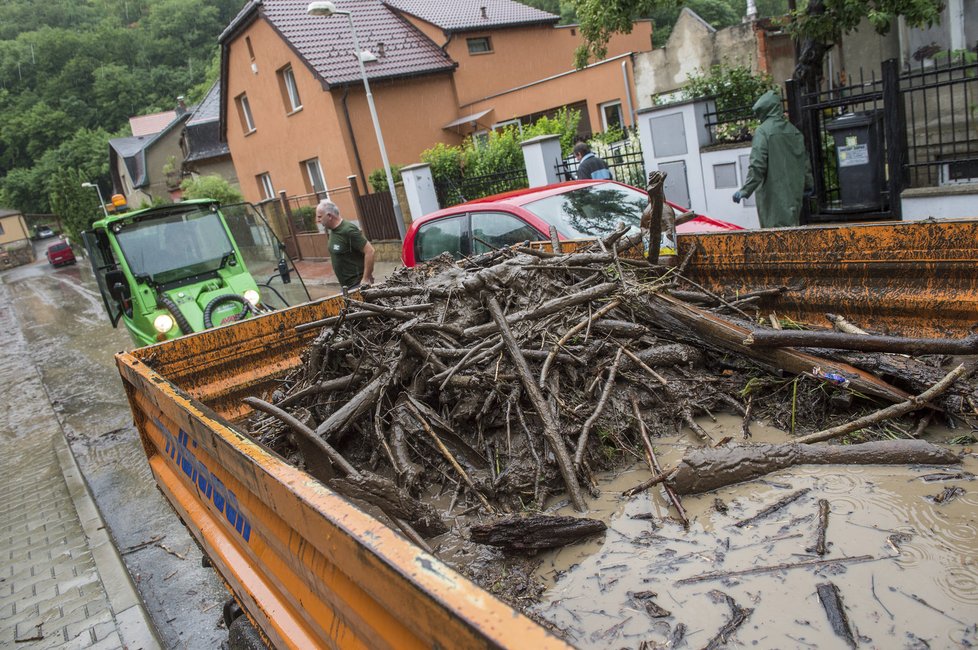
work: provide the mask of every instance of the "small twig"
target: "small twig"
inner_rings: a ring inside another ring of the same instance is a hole
[[[494,513],[494,509],[483,494],[479,491],[472,480],[441,440],[428,423],[426,419],[418,409],[409,401],[404,404],[414,418],[434,441],[438,450],[442,455],[452,466],[466,484],[477,496],[487,510]]]
[[[825,499],[818,500],[819,512],[819,516],[818,525],[816,531],[816,540],[814,545],[806,549],[809,552],[813,552],[820,556],[824,556],[826,552],[826,536],[830,509],[828,501]]]
[[[675,582],[677,586],[707,581],[724,579],[741,576],[759,574],[838,563],[860,563],[878,559],[870,555],[861,555],[859,556],[846,556],[838,558],[828,559],[809,560],[791,564],[786,563],[776,565],[756,567],[748,569],[733,571],[713,572],[682,579]]]
[[[542,390],[546,384],[546,379],[554,359],[563,345],[569,341],[572,337],[586,327],[620,305],[621,301],[618,299],[614,299],[599,309],[588,317],[582,320],[572,327],[554,344],[545,360],[540,372],[539,385]]]
[[[766,517],[798,499],[806,494],[810,492],[810,488],[804,488],[784,497],[776,502],[765,508],[755,515],[747,519],[735,523],[735,527],[742,528],[752,524],[761,519]]]
[[[167,545],[160,543],[155,544],[167,553],[172,555],[182,560],[186,560],[186,556],[179,553],[171,549]]]
[[[667,380],[645,363],[636,355],[626,348],[622,347],[620,348],[624,353],[627,356],[640,367],[648,373],[659,382],[662,386],[668,386]]]
[[[600,416],[609,398],[614,385],[623,350],[620,346],[609,371],[608,376],[598,402],[592,414],[585,422],[583,426],[577,442],[577,447],[574,458],[575,465],[579,470],[583,461],[584,454],[586,449],[588,436],[591,428]]]
[[[637,485],[622,492],[622,496],[632,496],[658,484],[666,481],[674,475],[678,471],[678,467],[675,467],[660,473],[657,473],[653,476],[642,483]]]
[[[879,603],[881,607],[889,616],[892,621],[894,617],[892,612],[888,609],[878,596],[876,592],[875,585],[875,574],[871,574],[871,592],[875,600]]]
[[[166,537],[166,535],[158,535],[148,540],[128,547],[119,553],[121,555],[126,555],[156,544]]]
[[[753,608],[745,608],[741,607],[728,595],[718,591],[712,591],[711,595],[722,598],[727,604],[731,611],[731,617],[705,647],[705,650],[718,650],[729,646],[728,641],[729,637],[734,634],[753,612]]]
[[[631,403],[634,416],[638,422],[640,434],[644,445],[648,463],[651,470],[658,475],[666,474],[659,463],[640,414],[637,399],[632,395]],[[663,487],[669,499],[675,507],[684,527],[688,529],[689,523],[686,513],[679,497],[671,487],[667,483],[663,483]],[[668,474],[674,473],[678,468],[674,468]]]

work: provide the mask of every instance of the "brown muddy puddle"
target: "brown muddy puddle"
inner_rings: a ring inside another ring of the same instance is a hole
[[[591,500],[589,516],[606,520],[610,530],[593,541],[546,554],[538,573],[549,585],[541,603],[530,611],[564,632],[565,639],[579,648],[706,647],[731,617],[731,608],[720,592],[751,612],[744,623],[716,647],[843,648],[849,644],[834,633],[815,589],[828,582],[837,587],[859,648],[949,648],[978,646],[978,482],[963,479],[927,482],[921,476],[964,470],[978,475],[978,460],[970,453],[962,465],[945,468],[893,466],[805,466],[773,474],[762,480],[682,499],[692,526],[687,532],[673,520],[659,488],[628,499],[620,493],[650,476],[644,465],[600,478],[601,497]],[[828,551],[821,557],[808,550],[815,543],[819,498],[829,501]],[[811,491],[767,518],[740,529],[733,525],[803,487]],[[664,468],[672,465],[695,439],[657,440],[656,451]],[[705,421],[704,427],[718,436],[740,431],[740,418],[718,416],[718,422]],[[785,441],[785,433],[753,423],[754,441]],[[778,565],[794,567],[775,571],[703,579],[704,574],[729,574]],[[647,593],[654,592],[653,602],[670,614],[654,618],[646,611]],[[964,492],[942,503],[933,503],[933,497],[954,486]],[[725,515],[714,507],[718,498],[729,508]],[[807,568],[798,564],[838,559]],[[931,441],[940,442],[948,437],[934,434]],[[634,518],[653,514],[654,520]],[[567,507],[559,514],[575,514]]]

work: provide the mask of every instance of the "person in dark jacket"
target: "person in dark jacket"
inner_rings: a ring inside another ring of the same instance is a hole
[[[812,191],[813,179],[803,135],[784,118],[780,95],[772,90],[762,95],[753,106],[754,114],[761,122],[754,133],[747,177],[743,186],[732,196],[735,203],[750,196],[756,191],[758,216],[762,228],[799,226],[803,197]]]
[[[576,174],[576,179],[597,179],[608,180],[612,178],[611,173],[605,161],[594,154],[586,143],[580,142],[573,147],[573,153],[578,162]]]

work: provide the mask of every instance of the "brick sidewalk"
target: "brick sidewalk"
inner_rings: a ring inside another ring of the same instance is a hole
[[[159,644],[133,586],[78,469],[23,338],[9,301],[0,299],[0,347],[5,351],[0,360],[0,400],[3,416],[0,426],[0,641],[0,646],[32,650],[42,648],[159,648]],[[1,283],[0,297],[10,298]]]

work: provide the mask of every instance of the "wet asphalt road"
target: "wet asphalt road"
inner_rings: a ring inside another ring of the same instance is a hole
[[[216,648],[227,638],[220,615],[228,595],[214,569],[201,567],[201,552],[157,489],[146,461],[112,355],[133,346],[124,328],[111,328],[87,260],[79,255],[77,264],[56,269],[48,264],[43,252],[51,239],[35,243],[39,261],[0,273],[29,349],[7,352],[30,355],[39,369],[46,392],[63,426],[86,481],[166,648]]]

